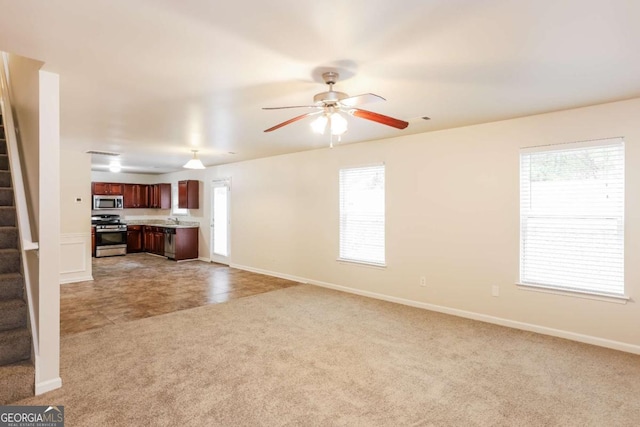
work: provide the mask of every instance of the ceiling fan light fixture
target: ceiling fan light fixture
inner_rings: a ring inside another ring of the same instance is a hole
[[[336,112],[330,116],[331,130],[332,135],[340,135],[344,134],[347,130],[348,126],[348,122],[343,116]]]
[[[323,114],[323,115],[319,116],[314,120],[310,123],[313,132],[317,134],[324,134],[328,121],[327,117]]]
[[[198,150],[191,150],[193,153],[193,158],[188,161],[183,167],[183,168],[190,169],[205,169],[205,167],[201,161],[201,160],[197,158],[197,154]]]

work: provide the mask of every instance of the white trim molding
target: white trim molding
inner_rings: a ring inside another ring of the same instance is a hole
[[[85,233],[71,233],[61,234],[60,239],[60,284],[72,283],[82,281],[93,280],[91,264],[91,232]]]
[[[621,351],[640,355],[640,346],[636,345],[578,333],[531,324],[503,318],[442,306],[366,291],[334,284],[256,268],[235,264],[230,267],[289,280],[301,283],[313,285],[349,293],[409,306],[465,318],[517,329],[566,339]]]
[[[62,381],[60,377],[41,382],[35,384],[35,395],[40,395],[45,393],[62,387]]]

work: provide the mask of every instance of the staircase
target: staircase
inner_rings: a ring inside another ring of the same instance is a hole
[[[0,115],[0,406],[34,394],[34,385],[35,379],[34,368],[31,361],[31,333],[27,326],[28,310],[24,296],[24,281],[21,271],[21,258],[19,247],[19,240],[11,176],[3,123]]]

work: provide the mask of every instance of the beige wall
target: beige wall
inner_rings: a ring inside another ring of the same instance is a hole
[[[91,190],[90,186],[91,178],[91,156],[83,152],[66,149],[60,151],[60,197],[61,211],[65,213],[61,217],[61,233],[86,233],[90,231],[91,221],[90,222],[91,210]],[[76,201],[79,197],[80,202]]]
[[[231,262],[236,265],[324,284],[435,307],[492,321],[541,330],[605,345],[640,351],[640,308],[635,301],[640,293],[640,198],[640,132],[637,124],[640,113],[640,99],[449,130],[299,153],[209,168],[206,177],[205,208],[209,201],[209,182],[217,178],[231,178]],[[519,149],[523,147],[609,137],[624,136],[626,143],[626,293],[633,299],[625,304],[521,290],[516,287],[519,270]],[[387,229],[386,240],[387,268],[379,269],[336,262],[338,251],[338,170],[343,167],[376,163],[386,163]],[[500,286],[500,297],[491,297],[492,285]],[[426,276],[428,287],[419,287],[419,276]]]

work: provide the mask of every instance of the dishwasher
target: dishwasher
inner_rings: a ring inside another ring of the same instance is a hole
[[[175,239],[176,241],[176,229],[167,227],[165,228],[164,245],[164,256],[170,259],[175,259],[176,244]]]

